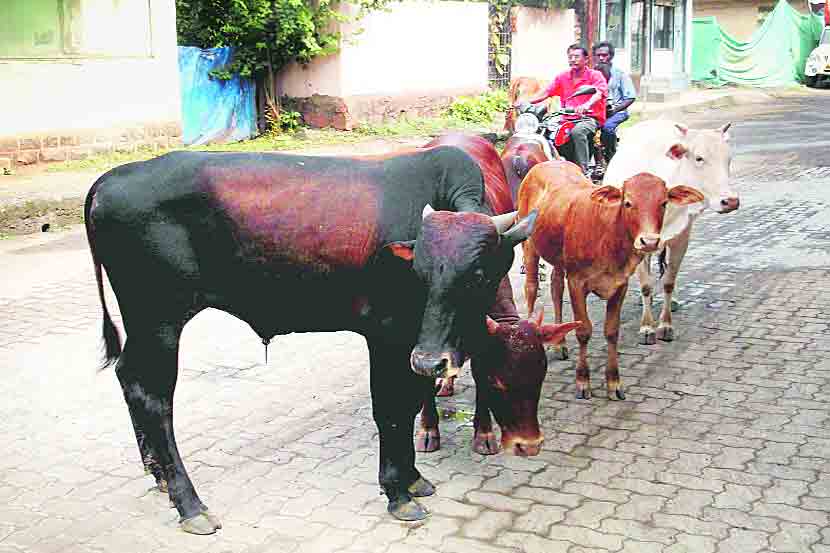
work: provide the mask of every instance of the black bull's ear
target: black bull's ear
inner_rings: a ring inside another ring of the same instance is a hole
[[[533,231],[538,214],[538,210],[534,208],[527,216],[520,220],[507,231],[501,234],[501,238],[502,244],[511,248],[530,237]]]

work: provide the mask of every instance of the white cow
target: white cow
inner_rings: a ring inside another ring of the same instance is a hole
[[[652,296],[654,281],[651,272],[651,256],[646,256],[636,270],[641,289],[643,310],[639,335],[641,344],[654,344],[657,338],[668,342],[674,338],[671,316],[672,297],[679,268],[688,246],[693,223],[703,210],[708,208],[720,213],[728,213],[739,208],[738,194],[730,188],[731,151],[728,132],[731,122],[715,130],[692,130],[680,123],[662,120],[653,120],[639,123],[627,129],[617,151],[608,166],[603,183],[621,187],[626,179],[641,172],[653,173],[663,179],[669,186],[686,185],[699,189],[704,195],[706,201],[688,206],[668,205],[661,234],[665,241],[660,256],[667,258],[665,275],[663,279],[664,299],[659,326],[655,332],[652,311]]]

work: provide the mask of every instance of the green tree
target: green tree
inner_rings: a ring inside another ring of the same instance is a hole
[[[234,55],[229,65],[214,73],[214,77],[228,79],[235,73],[255,80],[260,104],[265,106],[265,119],[275,121],[279,116],[280,108],[274,78],[278,71],[293,61],[307,63],[316,57],[336,52],[340,43],[339,23],[347,22],[349,18],[339,11],[341,0],[176,0],[178,44],[205,48],[230,46],[234,48]],[[359,15],[382,7],[394,0],[347,0],[359,8]]]

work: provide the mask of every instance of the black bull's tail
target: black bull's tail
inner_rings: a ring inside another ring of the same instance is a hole
[[[118,358],[122,350],[122,345],[119,333],[112,320],[106,304],[103,285],[102,266],[96,254],[96,246],[93,225],[90,217],[93,199],[102,179],[98,179],[93,185],[86,197],[84,208],[84,218],[88,241],[93,262],[99,296],[103,312],[103,326],[102,330],[105,348],[105,355],[101,370],[113,364]]]

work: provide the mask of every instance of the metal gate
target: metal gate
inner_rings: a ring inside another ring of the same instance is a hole
[[[489,7],[488,32],[488,83],[491,88],[509,88],[511,76],[510,72],[512,57],[511,53],[512,39],[512,29],[509,10],[509,4],[500,6],[490,2]]]

